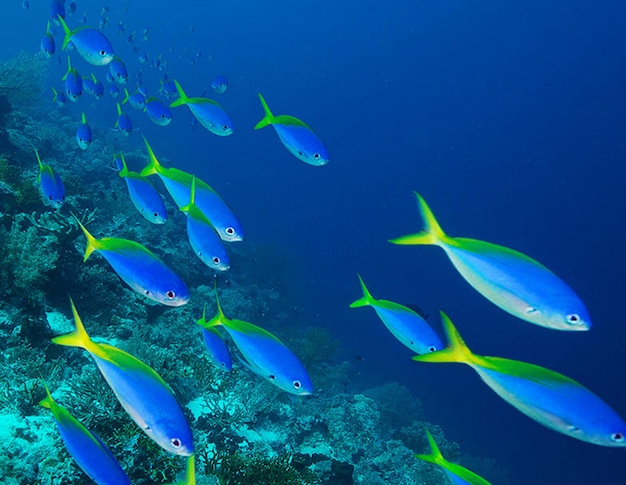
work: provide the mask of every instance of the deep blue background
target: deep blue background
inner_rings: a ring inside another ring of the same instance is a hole
[[[140,66],[114,27],[121,18],[129,31],[150,27],[151,42],[137,44],[152,55],[161,53],[189,95],[199,95],[217,73],[229,77],[230,90],[219,99],[235,120],[236,134],[224,139],[192,126],[187,108],[176,108],[171,126],[159,128],[137,113],[129,112],[160,156],[167,156],[175,166],[195,172],[222,194],[241,216],[251,244],[271,245],[285,252],[284,258],[258,263],[268,271],[290,269],[294,279],[284,285],[298,288],[307,320],[293,325],[324,325],[342,340],[342,357],[363,356],[353,388],[389,381],[405,383],[424,402],[428,420],[442,425],[450,439],[461,442],[464,453],[492,457],[510,470],[510,483],[621,483],[625,450],[603,448],[569,439],[535,424],[499,399],[468,368],[413,363],[409,352],[391,337],[370,309],[348,310],[347,305],[361,294],[355,274],[360,271],[374,296],[423,306],[439,329],[437,310],[445,308],[475,352],[525,360],[557,370],[584,383],[626,416],[624,345],[626,339],[624,210],[626,103],[626,5],[619,1],[476,2],[456,1],[311,1],[153,2],[143,1],[109,2],[111,19],[106,31],[133,74]],[[547,330],[518,321],[487,302],[463,281],[438,248],[390,246],[386,239],[418,230],[421,224],[411,191],[423,193],[447,233],[487,240],[518,249],[541,261],[572,285],[586,302],[595,324],[591,332],[574,334]],[[332,162],[321,169],[300,163],[281,146],[271,127],[255,133],[251,128],[263,115],[255,92],[262,91],[275,114],[289,113],[311,124],[329,147]],[[49,8],[34,1],[28,13],[12,0],[0,33],[1,58],[7,58],[21,49],[36,53]],[[98,132],[115,122],[115,103],[106,98],[65,109],[71,114],[86,110]],[[145,84],[155,94],[161,73],[143,65]],[[98,21],[100,5],[77,2],[93,24]],[[64,69],[53,60],[55,85]],[[140,134],[132,134],[129,145],[142,147]],[[103,79],[104,67],[93,71]]]

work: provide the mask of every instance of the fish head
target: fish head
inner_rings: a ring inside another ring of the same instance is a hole
[[[291,394],[302,396],[312,394],[314,390],[313,384],[311,382],[309,377],[305,371],[298,373],[286,373],[283,375],[271,375],[268,377],[271,382],[283,390]]]
[[[591,327],[591,319],[586,309],[580,300],[577,299],[573,300],[568,299],[560,301],[556,300],[551,300],[548,307],[542,307],[542,308],[531,306],[526,309],[525,319],[530,322],[542,326],[558,330],[571,331],[588,331]]]
[[[153,423],[153,427],[144,430],[157,444],[170,453],[181,456],[189,456],[193,454],[194,450],[193,438],[188,425],[183,415],[178,412],[168,413],[164,412],[159,414],[157,422]]]
[[[184,305],[190,300],[190,294],[188,289],[181,280],[180,282],[171,281],[169,287],[158,288],[151,290],[145,289],[143,292],[145,296],[157,302],[168,306],[172,306],[176,307]]]

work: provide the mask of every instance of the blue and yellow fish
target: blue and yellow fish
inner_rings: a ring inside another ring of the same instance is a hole
[[[39,167],[38,184],[44,200],[46,204],[58,209],[63,205],[65,197],[64,185],[59,175],[54,171],[50,165],[42,163],[37,150],[35,148],[35,151]]]
[[[425,229],[420,233],[404,236],[390,240],[392,244],[409,245],[436,245],[443,249],[457,270],[471,286],[493,303],[505,311],[521,319],[534,324],[558,330],[584,331],[590,328],[591,320],[584,304],[570,287],[542,264],[519,252],[499,245],[468,238],[450,237],[444,233],[424,199],[415,192],[419,209],[425,224]]]
[[[86,119],[85,113],[83,111],[82,116],[81,123],[77,129],[76,136],[76,140],[78,145],[80,149],[85,150],[91,145],[92,141],[92,132],[90,127]]]
[[[119,175],[126,183],[130,198],[134,206],[143,217],[150,222],[156,224],[164,224],[167,220],[167,213],[165,205],[160,195],[149,180],[135,172],[128,170],[123,153],[119,155],[115,160]]]
[[[145,97],[139,90],[131,95],[125,87],[124,91],[125,93],[125,97],[121,104],[125,104],[127,101],[133,109],[142,111],[145,109],[146,101]]]
[[[234,131],[233,123],[229,115],[216,101],[208,98],[197,97],[191,98],[187,97],[179,83],[175,80],[174,82],[179,96],[176,100],[171,103],[169,107],[175,107],[184,105],[188,106],[194,116],[202,126],[212,133],[219,136],[226,136],[231,135]]]
[[[156,302],[169,306],[180,306],[185,304],[189,301],[190,295],[189,291],[183,280],[154,254],[142,245],[134,241],[118,238],[109,238],[95,239],[77,219],[78,223],[87,239],[87,243],[83,261],[87,261],[90,255],[95,251],[99,252],[107,261],[122,280],[136,292]]]
[[[72,68],[70,58],[68,55],[67,61],[68,65],[67,70],[65,74],[62,78],[65,84],[65,92],[68,99],[75,103],[82,94],[83,88],[82,82],[82,78],[76,69]]]
[[[297,357],[277,338],[269,332],[253,324],[239,320],[226,318],[221,308],[216,289],[216,294],[218,314],[207,322],[204,316],[196,322],[205,329],[221,325],[228,333],[245,359],[241,362],[255,373],[265,378],[281,389],[295,395],[308,395],[313,393],[313,386],[304,367]]]
[[[172,391],[155,370],[129,353],[108,344],[94,342],[88,335],[72,301],[70,300],[76,328],[74,332],[53,338],[54,343],[65,346],[83,348],[92,356],[99,370],[125,410],[147,436],[165,450],[176,455],[189,456],[194,452],[192,433],[184,414]]]
[[[464,467],[446,460],[443,456],[432,436],[428,430],[426,430],[427,437],[431,450],[431,454],[419,454],[413,455],[418,459],[440,466],[446,475],[451,485],[491,485],[489,482],[470,470]]]
[[[187,215],[187,231],[188,239],[194,252],[202,262],[215,271],[227,271],[230,267],[229,258],[225,247],[219,235],[209,219],[198,207],[195,203],[196,185],[196,179],[193,175],[189,203],[180,207],[180,211]]]
[[[218,94],[222,94],[226,91],[228,87],[228,82],[227,80],[224,76],[220,75],[216,75],[212,80],[210,84],[211,88]]]
[[[626,423],[613,409],[596,395],[577,382],[561,374],[537,365],[504,358],[475,355],[466,345],[448,316],[441,312],[442,321],[448,340],[448,347],[440,351],[412,357],[415,361],[440,363],[455,362],[469,365],[492,390],[514,407],[539,423],[551,429],[577,439],[601,446],[626,447]]]
[[[119,56],[114,56],[109,65],[109,71],[111,74],[114,81],[120,84],[126,84],[128,79],[128,72],[124,63]]]
[[[48,387],[44,384],[47,396],[38,404],[51,411],[56,422],[57,428],[68,451],[82,470],[98,485],[130,485],[131,482],[117,460],[103,441],[94,433],[89,430],[53,399]]]
[[[145,101],[145,106],[144,110],[150,120],[159,126],[167,126],[171,122],[172,118],[172,113],[167,105],[157,98],[151,97]]]
[[[63,92],[59,93],[58,93],[54,87],[52,87],[53,95],[53,97],[52,102],[58,104],[56,105],[60,107],[64,106],[67,100],[66,96]]]
[[[200,210],[210,221],[222,240],[231,242],[243,240],[244,236],[243,228],[232,210],[214,189],[196,177],[196,186],[195,203]],[[179,208],[189,203],[193,177],[191,174],[175,168],[166,168],[161,166],[144,136],[145,142],[149,157],[149,164],[139,173],[143,176],[158,175]]]
[[[86,26],[81,26],[73,30],[70,30],[62,16],[58,15],[58,19],[62,26],[65,34],[62,49],[65,50],[70,42],[72,43],[80,55],[89,63],[93,65],[102,66],[109,64],[113,59],[115,54],[111,44],[104,34],[97,29]]]
[[[370,293],[360,275],[358,275],[363,293],[363,297],[350,304],[350,308],[354,308],[366,306],[371,306],[375,311],[378,316],[388,329],[400,342],[413,351],[420,354],[441,350],[444,346],[439,337],[422,316],[405,306],[388,300],[376,300]]]
[[[329,160],[329,154],[324,144],[310,127],[300,120],[292,116],[286,115],[273,116],[266,102],[261,93],[257,93],[262,104],[265,114],[264,118],[255,125],[254,129],[257,130],[269,125],[273,126],[281,142],[294,156],[302,161],[311,165],[318,166],[327,164]]]
[[[118,117],[114,126],[114,128],[121,133],[126,136],[133,131],[132,122],[129,115],[122,111],[119,101],[117,104],[117,109]]]
[[[45,57],[49,59],[55,54],[56,50],[56,45],[53,37],[50,31],[50,23],[48,20],[46,32],[42,37],[40,43],[40,48]]]

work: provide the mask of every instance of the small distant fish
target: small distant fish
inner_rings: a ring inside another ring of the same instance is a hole
[[[442,454],[432,436],[428,430],[426,430],[427,437],[431,450],[431,454],[416,454],[415,457],[422,460],[442,467],[451,484],[458,485],[492,485],[488,481],[468,469],[445,459]]]
[[[109,484],[130,485],[130,480],[114,456],[106,445],[97,435],[86,428],[63,407],[54,400],[45,382],[46,397],[38,403],[43,407],[51,411],[56,422],[57,428],[68,451],[82,470],[97,484]]]
[[[73,301],[70,300],[76,328],[74,332],[52,338],[53,343],[64,346],[84,348],[90,354],[102,375],[124,409],[146,435],[164,450],[180,456],[190,456],[194,450],[192,433],[183,411],[170,388],[155,370],[134,356],[114,346],[93,341],[88,334],[78,314]]]
[[[54,171],[50,165],[42,163],[37,150],[35,148],[35,151],[39,167],[38,184],[43,197],[46,204],[49,205],[55,209],[59,209],[63,205],[65,197],[65,192],[63,183],[58,174]]]
[[[115,84],[113,84],[109,86],[109,95],[113,98],[115,99],[116,98],[120,95],[120,88]]]
[[[618,447],[626,447],[626,422],[607,404],[589,390],[577,382],[557,372],[529,363],[503,358],[476,355],[468,348],[446,313],[441,312],[442,321],[449,342],[446,349],[436,352],[414,356],[413,360],[421,362],[446,363],[461,363],[469,365],[492,390],[514,407],[534,420],[548,428],[574,438],[601,446]]]
[[[142,32],[142,39],[144,42],[149,40],[149,28],[147,27],[145,27]]]
[[[362,290],[364,296],[351,304],[349,308],[354,308],[366,306],[371,306],[375,311],[378,316],[388,329],[401,343],[416,353],[421,354],[432,352],[443,349],[444,346],[437,334],[423,318],[412,310],[404,306],[394,302],[386,300],[376,300],[370,293],[360,275],[358,275]]]
[[[51,15],[51,19],[57,23],[59,23],[60,20],[65,18],[65,9],[64,0],[52,0],[50,10]]]
[[[119,35],[124,35],[125,31],[125,27],[122,21],[120,20],[117,26],[117,29],[116,29]]]
[[[83,86],[84,91],[93,96],[94,95],[95,83],[92,77],[90,76],[84,76],[82,80]]]
[[[226,78],[223,76],[219,75],[215,77],[214,77],[210,85],[213,90],[218,94],[222,94],[227,90],[228,86],[228,82]]]
[[[50,31],[50,21],[48,21],[46,33],[44,35],[41,39],[40,44],[40,48],[45,57],[49,59],[52,58],[56,51],[56,45],[53,37]]]
[[[138,293],[152,300],[167,306],[180,306],[189,302],[190,294],[185,282],[154,254],[142,245],[134,241],[118,238],[109,238],[95,239],[77,219],[77,221],[87,239],[87,245],[85,250],[84,261],[95,251],[101,254],[125,283]]]
[[[65,33],[62,49],[66,49],[70,41],[82,57],[88,62],[93,65],[102,66],[109,64],[114,58],[114,51],[111,44],[104,34],[97,29],[91,27],[83,26],[77,28],[71,31],[62,17],[58,17]]]
[[[67,71],[62,78],[65,84],[65,92],[68,99],[75,103],[82,94],[83,88],[82,82],[82,78],[76,69],[71,67],[70,57],[68,55],[67,62],[68,64]]]
[[[132,130],[132,122],[130,118],[126,113],[122,112],[121,106],[118,101],[117,106],[118,117],[114,127],[121,133],[127,136]]]
[[[159,90],[159,94],[165,96],[168,100],[177,97],[178,93],[177,88],[174,82],[166,79],[161,79],[160,82],[161,85]]]
[[[83,25],[87,23],[87,15],[88,14],[84,13],[79,21],[79,23],[83,24]]]
[[[76,2],[73,0],[71,0],[68,5],[68,12],[70,15],[76,12],[77,8]]]
[[[138,90],[131,95],[125,87],[124,91],[125,93],[125,97],[121,104],[125,104],[127,101],[133,109],[143,111],[146,103],[145,96]]]
[[[297,395],[309,395],[313,393],[313,386],[306,370],[297,357],[277,338],[269,332],[253,324],[239,320],[226,318],[221,308],[216,289],[217,308],[218,314],[208,322],[204,317],[197,322],[201,327],[206,328],[221,326],[226,330],[245,359],[242,363],[255,373],[265,378],[278,387],[287,392]]]
[[[198,97],[192,98],[187,97],[179,83],[174,81],[179,97],[169,105],[175,107],[184,105],[188,106],[190,110],[199,123],[210,132],[219,136],[229,136],[234,132],[234,128],[232,120],[227,112],[215,101],[208,98],[202,98]]]
[[[115,158],[116,165],[119,172],[119,176],[125,180],[131,201],[140,214],[147,220],[154,224],[164,224],[168,219],[166,208],[161,197],[149,180],[135,172],[128,170],[123,153],[120,156]]]
[[[215,271],[227,271],[230,267],[229,258],[225,247],[218,233],[210,220],[198,207],[195,203],[196,185],[196,179],[193,175],[189,203],[180,207],[180,211],[187,215],[187,233],[190,244],[194,252],[202,262]]]
[[[99,29],[101,30],[105,29],[108,24],[109,18],[110,17],[106,15],[102,15],[99,21]]]
[[[91,83],[92,90],[91,94],[97,99],[101,99],[104,95],[104,84],[96,78],[94,74],[92,72],[91,77]],[[85,80],[84,78],[83,81]]]
[[[126,84],[128,79],[128,73],[125,65],[121,58],[115,55],[109,64],[109,70],[111,74],[114,81],[120,84]]]
[[[92,141],[92,131],[88,123],[87,123],[85,114],[83,111],[82,115],[82,119],[81,123],[78,128],[76,134],[76,140],[78,145],[80,149],[85,150],[91,145]]]
[[[141,52],[143,53],[138,54],[137,58],[140,64],[144,64],[147,62],[148,58],[147,54],[145,52]]]
[[[53,95],[53,97],[52,102],[57,104],[60,107],[64,106],[67,100],[65,94],[62,92],[58,93],[54,87],[52,87]]]
[[[29,10],[30,6],[29,1],[27,0],[23,0],[21,4],[23,9],[25,10]]]
[[[159,126],[167,126],[171,122],[172,118],[172,113],[166,104],[157,98],[152,97],[146,100],[145,111],[149,119],[153,122]]]
[[[220,236],[222,240],[231,242],[244,240],[244,230],[236,215],[216,191],[200,179],[196,177],[196,186],[195,203],[203,214],[208,218]],[[161,166],[148,142],[144,137],[145,144],[148,152],[149,160],[148,165],[139,173],[143,176],[158,175],[179,208],[189,203],[191,187],[194,176],[177,168],[166,168]]]
[[[297,158],[306,163],[316,166],[321,166],[327,164],[329,160],[329,155],[327,150],[322,142],[309,126],[297,118],[287,115],[274,116],[271,112],[261,93],[257,93],[262,104],[265,114],[264,118],[255,125],[254,129],[257,130],[269,125],[273,126],[282,144]]]
[[[534,324],[558,330],[583,331],[590,329],[591,321],[584,304],[571,288],[557,276],[538,262],[528,256],[509,248],[478,240],[466,238],[452,237],[445,234],[425,201],[419,194],[415,193],[419,210],[426,226],[422,232],[389,240],[392,244],[409,245],[434,245],[442,248],[457,270],[469,284],[491,302],[505,311],[521,319]]]

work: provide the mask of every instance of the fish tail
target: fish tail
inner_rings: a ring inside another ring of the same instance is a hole
[[[263,107],[265,114],[264,118],[257,123],[254,128],[255,130],[260,129],[273,123],[274,117],[271,112],[266,102],[261,93],[258,93],[259,98]]]
[[[82,112],[82,115],[81,120],[83,121],[81,121],[83,125],[87,124],[86,116],[84,112]]]
[[[119,102],[116,103],[118,116],[121,116],[122,112],[121,107]]]
[[[445,460],[430,432],[426,429],[427,438],[431,449],[431,454],[419,454],[413,455],[417,458],[425,461],[431,463],[439,465]]]
[[[358,274],[359,279],[363,293],[363,297],[358,299],[349,305],[350,308],[356,308],[370,305],[375,302],[375,300],[370,293],[365,284],[361,276]]]
[[[91,76],[91,77],[94,83],[98,82],[97,81],[97,78],[96,78],[94,73],[92,71]]]
[[[170,104],[170,108],[180,106],[186,104],[189,100],[188,96],[185,94],[180,84],[179,84],[177,80],[174,80],[174,83],[177,89],[177,90],[179,97]]]
[[[43,168],[43,164],[42,163],[37,149],[35,147],[35,152],[38,162],[38,163],[40,170]]]
[[[53,98],[52,102],[54,103],[56,102],[58,97],[58,93],[54,87],[52,87],[53,94]]]
[[[48,19],[46,33],[49,34],[51,33],[50,28],[50,22]]]
[[[440,313],[445,332],[448,339],[448,345],[445,349],[426,354],[417,355],[413,357],[413,360],[421,362],[450,363],[463,363],[471,365],[478,359],[467,346],[450,319],[442,310]]]
[[[85,253],[84,255],[83,262],[86,262],[91,254],[98,249],[98,243],[97,239],[93,237],[83,225],[77,217],[72,213],[72,215],[79,226],[83,232],[87,240],[87,245],[85,249]]]
[[[424,230],[418,233],[408,235],[389,240],[390,243],[401,245],[441,245],[449,242],[450,239],[445,233],[440,226],[434,215],[424,199],[416,192],[414,192],[416,197],[419,211],[424,221],[425,226]]]
[[[145,177],[151,175],[159,173],[160,165],[152,149],[144,135],[144,140],[148,153],[149,157],[149,161],[147,166],[140,172],[140,175]]]
[[[86,331],[74,304],[73,300],[70,298],[71,307],[76,327],[74,331],[68,334],[55,337],[52,340],[53,343],[65,346],[83,348],[89,351],[94,345]]]
[[[119,176],[123,178],[129,175],[129,171],[126,164],[124,155],[121,151],[120,153],[120,157],[116,159],[119,173]]]
[[[64,33],[64,39],[62,45],[62,50],[65,50],[70,41],[72,33],[65,21],[61,15],[57,15],[57,17],[63,29]]]
[[[129,93],[127,88],[125,86],[124,91],[125,95],[124,99],[123,99],[121,104],[124,104],[128,102],[129,101],[130,93]]]
[[[68,65],[66,73],[64,75],[61,80],[64,81],[66,80],[71,71],[71,62],[69,54],[67,57],[67,61]]]

